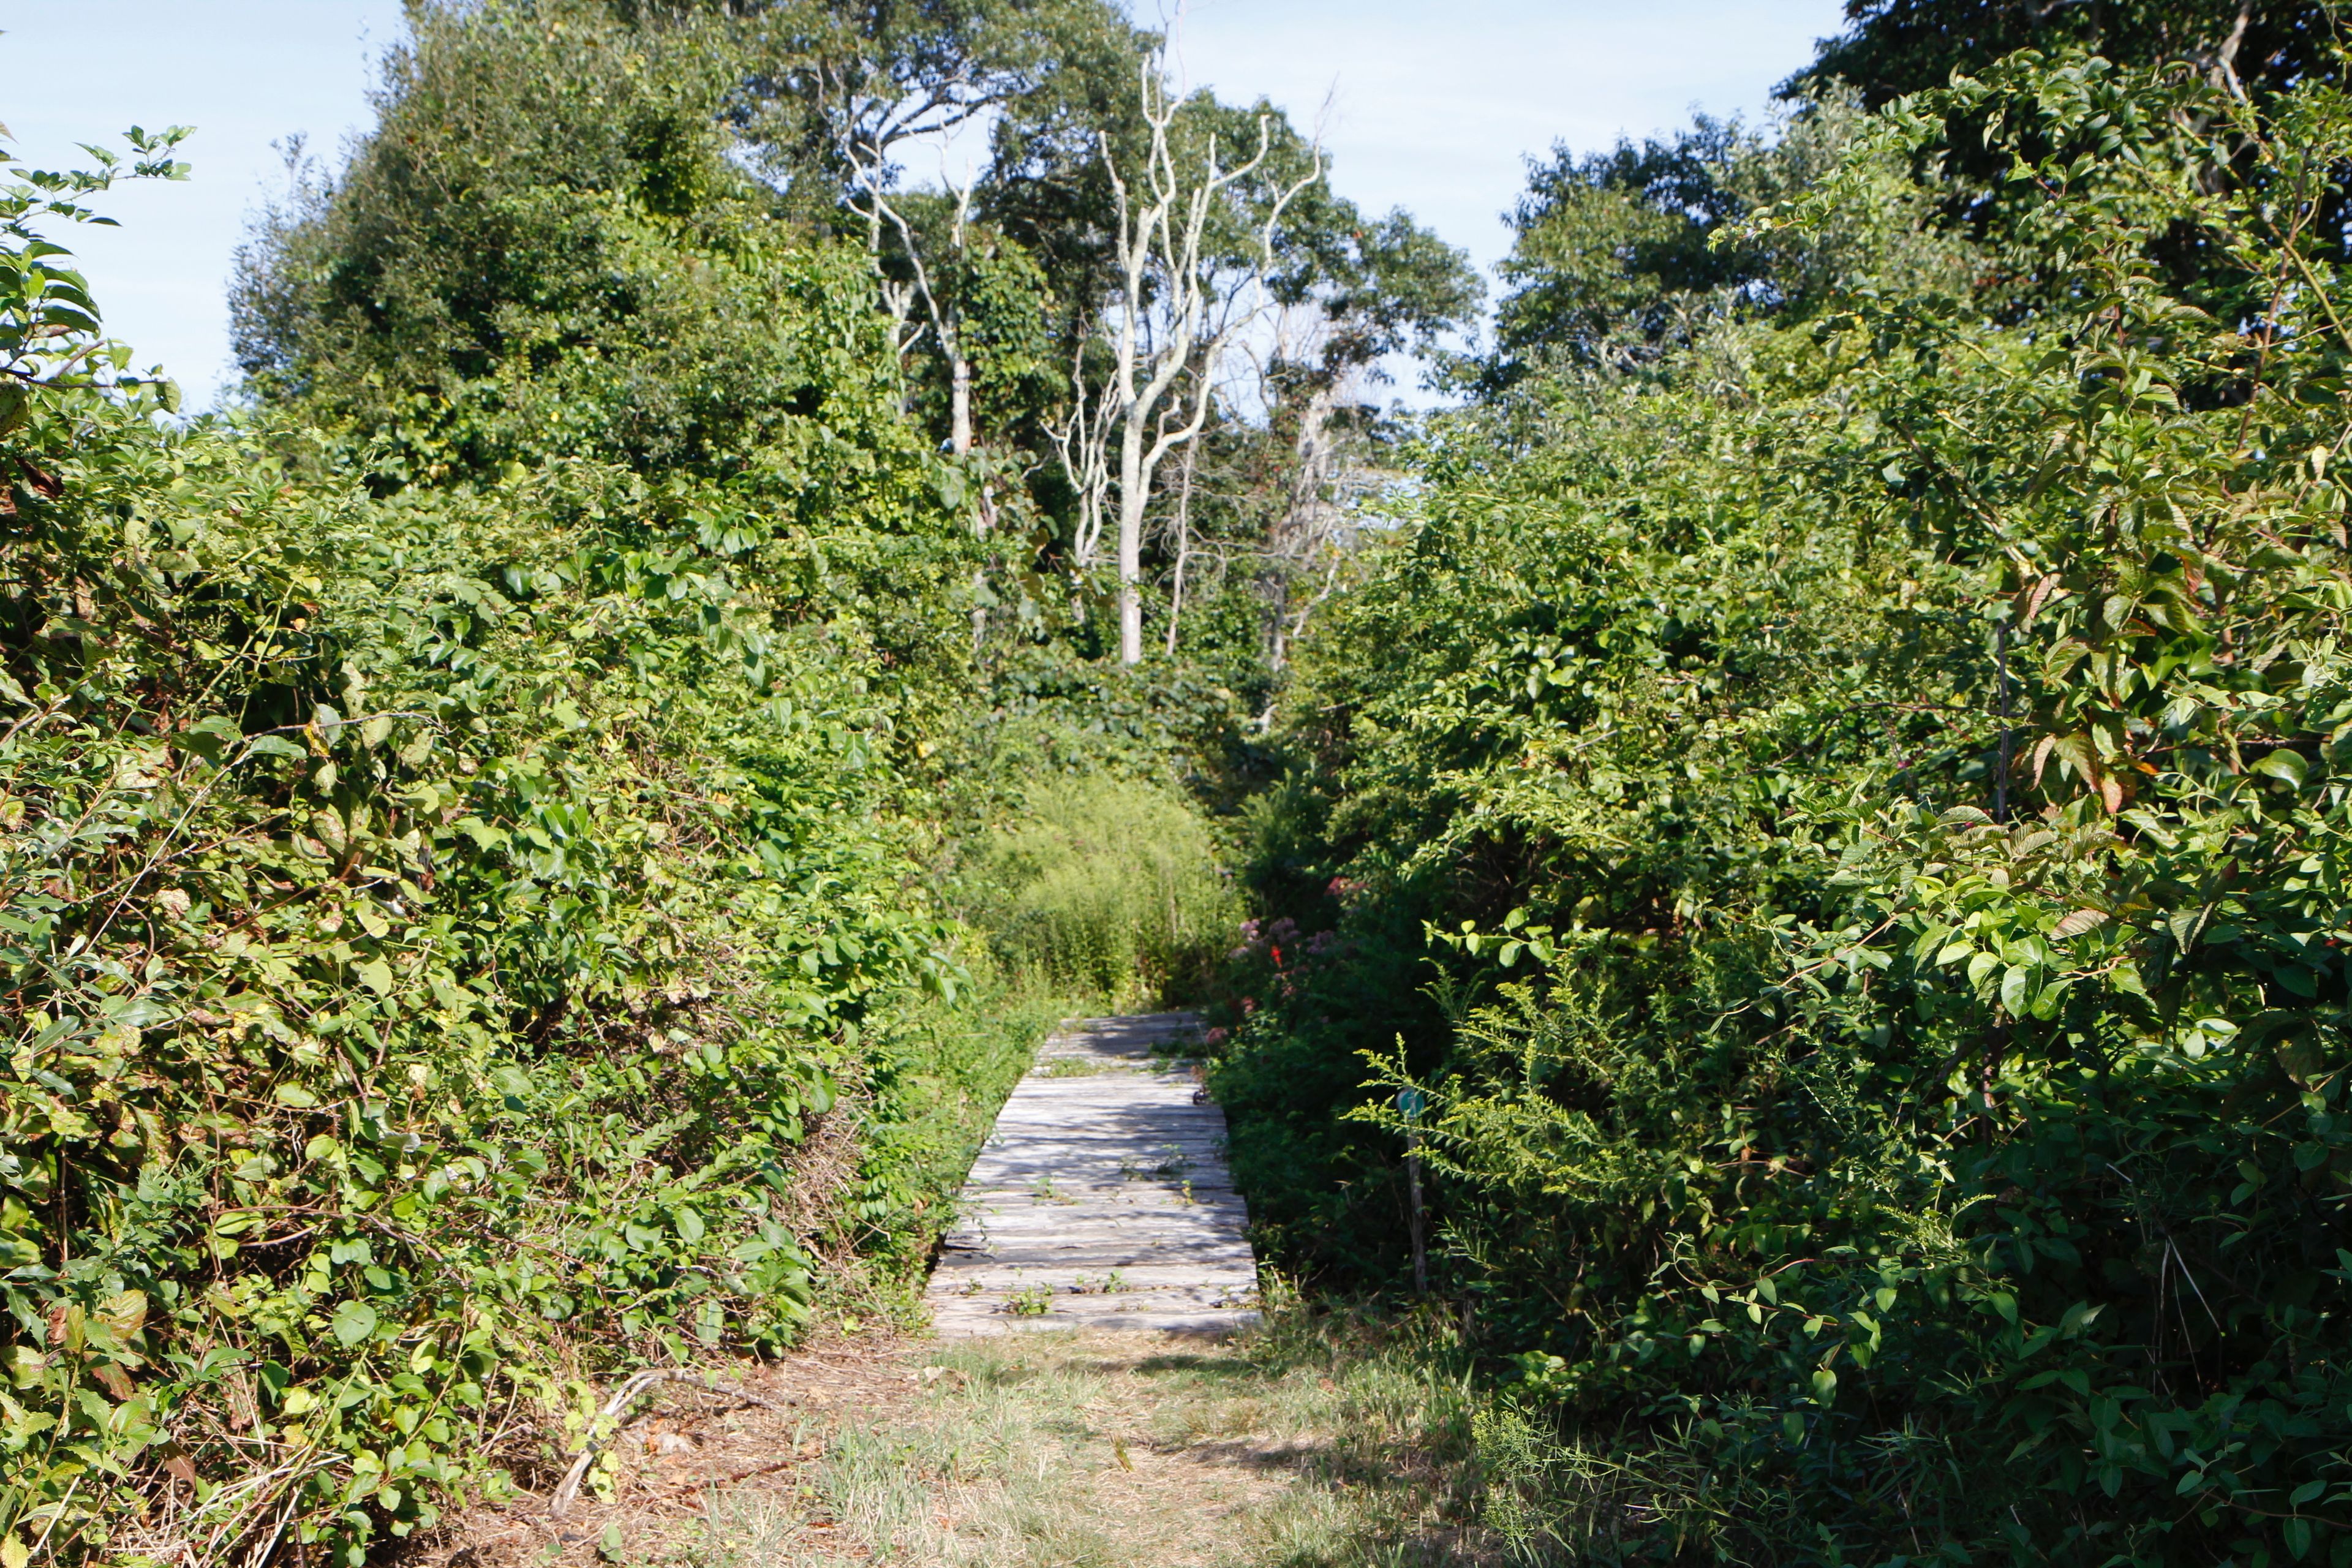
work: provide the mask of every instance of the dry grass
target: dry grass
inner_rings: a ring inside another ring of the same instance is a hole
[[[710,1538],[709,1521],[719,1510],[751,1510],[790,1526],[776,1532],[775,1552],[749,1561],[783,1563],[863,1561],[866,1554],[828,1545],[839,1529],[819,1501],[822,1477],[840,1433],[889,1412],[919,1393],[902,1341],[870,1332],[835,1335],[780,1363],[719,1368],[719,1378],[764,1402],[756,1405],[689,1384],[666,1384],[641,1405],[610,1447],[612,1466],[562,1518],[551,1518],[545,1497],[525,1497],[508,1508],[482,1507],[461,1513],[430,1540],[415,1542],[399,1560],[405,1568],[582,1568],[586,1564],[692,1562]]]
[[[1455,1523],[1469,1498],[1468,1395],[1420,1363],[1295,1319],[1267,1332],[1229,1342],[1127,1334],[1031,1333],[931,1348],[907,1395],[840,1425],[802,1498],[738,1491],[711,1498],[703,1536],[679,1555],[692,1568],[812,1568],[849,1560],[931,1568],[1328,1568],[1480,1563],[1486,1556]],[[835,1527],[821,1544],[798,1534],[801,1510],[819,1513]]]
[[[625,1434],[612,1494],[552,1522],[540,1504],[479,1514],[415,1563],[497,1568],[621,1562],[642,1568],[835,1568],[849,1563],[940,1568],[1424,1568],[1494,1561],[1488,1538],[1462,1525],[1474,1497],[1469,1394],[1421,1339],[1409,1344],[1360,1324],[1277,1311],[1269,1330],[1231,1340],[1133,1334],[1034,1332],[953,1343],[839,1340],[740,1380],[778,1408],[734,1407],[722,1396],[677,1388]]]

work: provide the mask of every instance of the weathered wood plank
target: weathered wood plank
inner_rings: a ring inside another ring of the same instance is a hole
[[[1192,1015],[1166,1014],[1079,1021],[1048,1039],[1002,1111],[968,1179],[927,1293],[936,1331],[947,1337],[1074,1326],[1225,1332],[1255,1320],[1256,1268],[1246,1237],[1247,1213],[1226,1168],[1223,1112],[1201,1094],[1192,1065],[1179,1054],[1200,1026]]]

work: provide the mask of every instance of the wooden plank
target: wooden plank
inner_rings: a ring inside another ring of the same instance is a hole
[[[1043,1043],[1033,1068],[1008,1100],[969,1176],[926,1296],[937,1333],[948,1337],[1079,1326],[1166,1331],[1231,1331],[1255,1321],[1256,1268],[1246,1237],[1247,1207],[1234,1189],[1225,1158],[1223,1114],[1201,1091],[1194,1066],[1180,1053],[1200,1030],[1195,1015],[1162,1014],[1078,1021]]]

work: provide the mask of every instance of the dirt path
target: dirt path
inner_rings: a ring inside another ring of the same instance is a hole
[[[1289,1308],[1260,1314],[1244,1209],[1224,1164],[1223,1119],[1178,1053],[1198,1021],[1179,1014],[1083,1021],[1046,1041],[976,1163],[929,1295],[937,1338],[839,1333],[777,1363],[732,1368],[726,1392],[667,1384],[612,1444],[593,1486],[560,1519],[538,1498],[472,1511],[424,1561],[452,1568],[625,1564],[639,1568],[831,1568],[856,1563],[924,1568],[1427,1568],[1489,1561],[1460,1532],[1471,1444],[1468,1394],[1384,1329]]]
[[[948,1235],[926,1298],[939,1338],[954,1339],[1021,1328],[1110,1328],[1231,1332],[1255,1321],[1256,1266],[1246,1237],[1247,1215],[1226,1166],[1223,1114],[1199,1087],[1194,1063],[1182,1053],[1200,1033],[1196,1016],[1172,1013],[1078,1021],[1044,1042],[1035,1063],[1005,1103],[961,1193],[959,1223]]]
[[[734,1384],[761,1404],[671,1384],[613,1444],[611,1471],[562,1518],[550,1518],[543,1498],[478,1509],[412,1561],[449,1568],[822,1568],[885,1563],[901,1568],[1471,1568],[1505,1560],[1461,1525],[1472,1500],[1471,1398],[1422,1355],[1376,1331],[1289,1310],[1237,1337],[1091,1331],[983,1335],[957,1341],[831,1342],[764,1367],[740,1369]]]

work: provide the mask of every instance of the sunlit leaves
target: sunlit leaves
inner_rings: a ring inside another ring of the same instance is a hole
[[[1961,1549],[2183,1563],[2314,1551],[2315,1480],[2344,1446],[2344,1290],[2334,1247],[2352,1173],[2352,1047],[2344,1032],[2352,664],[2341,477],[2343,335],[2336,249],[2352,106],[2317,83],[2262,111],[2200,75],[2021,58],[1879,116],[1841,168],[1759,223],[1826,237],[1981,131],[2014,176],[1970,272],[1999,298],[1886,264],[1805,324],[1727,327],[1638,374],[1538,377],[1437,429],[1415,528],[1327,618],[1290,725],[1313,814],[1279,821],[1284,865],[1318,855],[1359,891],[1328,921],[1366,953],[1244,1035],[1227,1100],[1297,1141],[1322,1131],[1291,1097],[1330,1082],[1324,1206],[1290,1232],[1301,1252],[1386,1262],[1397,1153],[1413,1137],[1462,1290],[1568,1429],[1661,1478],[1643,1502],[1724,1554],[1794,1561],[1829,1527],[1846,1552],[1907,1558],[1923,1497]],[[1675,1510],[1703,1473],[1771,1522]]]

